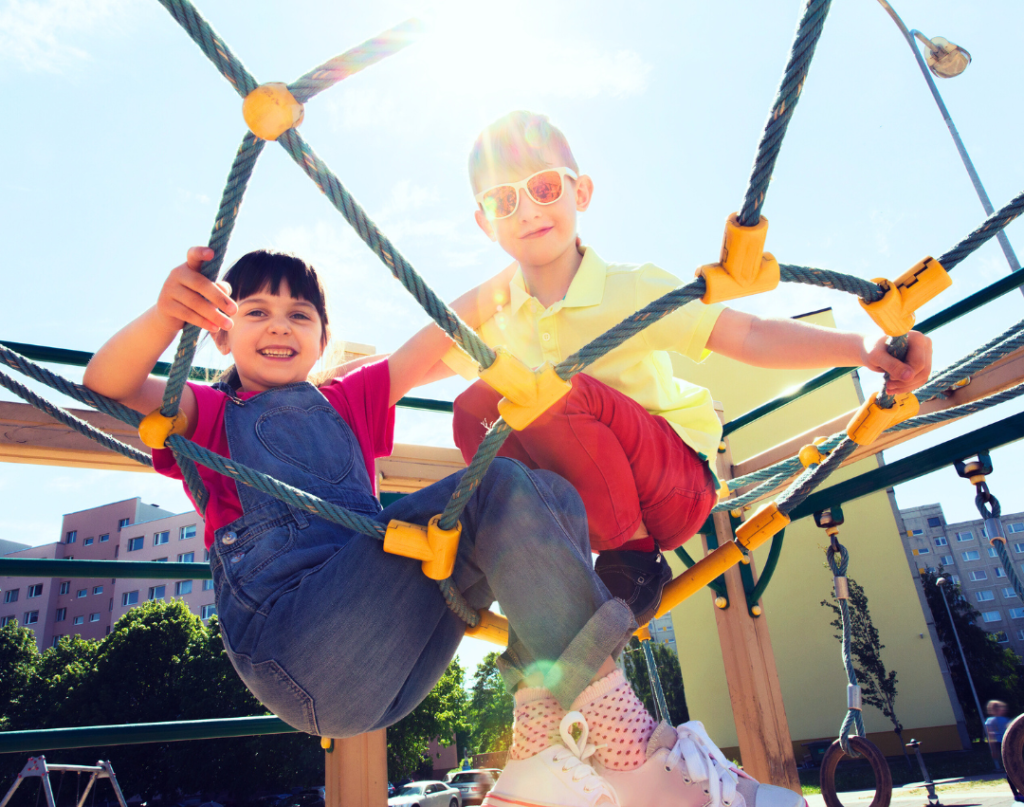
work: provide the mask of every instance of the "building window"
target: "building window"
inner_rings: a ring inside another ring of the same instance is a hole
[[[24,622],[25,625],[29,625],[38,623],[38,619],[39,611],[31,611],[25,613]]]
[[[169,542],[169,531],[162,531],[154,534],[154,546],[159,545],[165,544]]]
[[[4,603],[10,603],[17,602],[19,598],[19,593],[20,589],[12,589],[5,592],[4,599]]]
[[[216,604],[209,604],[202,606],[201,611],[201,618],[204,620],[208,619],[216,614]]]
[[[60,584],[59,593],[61,595],[65,595],[69,594],[70,590],[70,581],[65,581]]]
[[[962,552],[962,557],[964,561],[973,561],[978,560],[980,557],[979,551],[974,550]]]
[[[1004,587],[1001,591],[1002,596],[1007,599],[1014,598],[1018,596],[1014,588],[1010,587]]]
[[[989,590],[981,590],[976,592],[976,597],[978,602],[994,601],[995,597],[993,591]]]
[[[139,550],[143,548],[144,537],[140,536],[138,537],[134,537],[129,539],[127,546],[127,551],[130,552]]]
[[[1020,554],[1024,553],[1024,542],[1018,542],[1013,544],[1013,548],[1015,553]]]
[[[204,549],[204,559],[203,557],[204,562],[209,562],[210,560],[210,550],[206,549],[205,551]]]
[[[196,525],[189,525],[180,528],[179,535],[179,540],[186,540],[195,537],[196,531]]]
[[[81,615],[73,617],[73,625],[82,625],[84,622],[84,616]]]
[[[98,595],[103,593],[103,587],[104,586],[100,585],[99,586],[95,586],[92,591],[93,595]]]
[[[63,638],[63,635],[55,635],[52,640],[51,647],[56,648],[59,644],[61,638]]]
[[[984,623],[993,623],[1001,621],[1002,619],[1001,613],[998,611],[990,611],[988,612],[983,612],[982,616]]]
[[[27,598],[34,598],[42,596],[43,590],[43,586],[41,583],[32,585],[27,588]]]
[[[161,600],[165,598],[166,585],[160,585],[158,586],[150,587],[148,593],[148,598],[150,601],[155,600]]]
[[[934,539],[935,546],[948,546],[948,541],[945,536],[939,536]]]
[[[940,562],[944,566],[953,565],[954,559],[952,555],[942,555]]]
[[[65,621],[67,609],[66,608],[60,608],[56,610],[55,615],[54,621],[57,622]]]
[[[175,583],[175,596],[180,596],[190,594],[192,591],[192,582],[190,579],[185,581],[180,581]]]
[[[919,555],[930,554],[931,552],[930,548],[926,547],[921,547],[914,551]]]
[[[1007,635],[1004,631],[999,631],[994,634],[995,638],[998,643],[1006,643],[1009,641]]]
[[[1005,570],[1001,567],[997,567],[995,570],[995,574],[996,578],[1004,578],[1007,576]]]
[[[955,585],[959,586],[961,581],[959,575],[953,574],[950,577],[952,581]]]
[[[90,622],[98,622],[100,619],[100,614],[98,613],[91,613],[89,619]]]
[[[205,579],[202,583],[202,591],[214,590],[214,584],[212,579]]]
[[[965,532],[957,532],[956,537],[958,542],[965,542],[974,540],[974,534],[970,531]]]
[[[988,556],[994,558],[998,557],[998,555],[995,546],[988,546],[987,549]]]
[[[139,592],[137,591],[125,592],[122,593],[122,606],[128,606],[137,604],[139,600]]]
[[[118,531],[130,524],[130,518],[123,518],[118,521],[118,525],[117,527]]]
[[[942,527],[942,522],[941,518],[932,516],[934,517],[928,517],[927,522],[928,526],[933,528]]]
[[[77,591],[77,598],[84,598],[86,597],[88,593],[88,589],[82,589]]]
[[[970,572],[970,579],[973,581],[982,581],[988,579],[987,572],[984,570],[975,570]]]
[[[908,533],[912,536],[918,536],[923,535],[924,531],[923,529],[911,529]]]
[[[1015,620],[1018,619],[1024,619],[1024,608],[1010,608],[1009,611],[1010,618]]]
[[[1016,522],[1008,524],[1005,528],[1007,533],[1013,534],[1014,533],[1024,532],[1024,522]]]
[[[94,541],[94,537],[89,537],[84,540],[83,546],[88,546],[93,545]]]
[[[104,534],[100,535],[99,540],[101,543],[110,541],[109,540],[109,534]]]
[[[66,533],[66,543],[68,544],[75,543],[77,539],[77,530],[71,530]]]
[[[154,562],[166,562],[168,561],[168,557],[161,557],[163,558],[158,558],[153,561]]]
[[[179,553],[177,558],[178,562],[194,563],[194,552],[189,552],[187,553]]]
[[[1022,629],[1018,629],[1016,635],[1018,639],[1023,640],[1024,640],[1024,628],[1020,628]]]
[[[16,622],[16,617],[12,615],[8,616],[0,617],[0,627],[5,626],[12,622]]]

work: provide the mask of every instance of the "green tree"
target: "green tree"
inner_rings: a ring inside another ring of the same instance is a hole
[[[992,698],[1007,702],[1011,716],[1024,710],[1024,671],[1017,656],[1010,650],[999,645],[994,636],[975,623],[980,614],[964,597],[959,585],[954,584],[945,587],[946,598],[981,704]],[[983,731],[948,614],[939,587],[935,584],[941,572],[927,570],[921,574],[924,591],[951,675],[957,697],[964,713],[968,730],[975,737],[984,737]]]
[[[33,631],[19,626],[16,621],[12,621],[0,628],[0,730],[8,730],[17,724],[20,713],[25,702],[26,686],[33,676],[40,657],[37,648]]]
[[[862,586],[852,578],[847,578],[849,593],[848,601],[851,626],[851,653],[863,703],[879,709],[892,723],[908,766],[912,766],[904,745],[903,727],[896,714],[895,707],[898,680],[896,670],[887,671],[880,652],[886,647],[880,641],[879,634],[871,618],[868,600]],[[842,615],[838,601],[822,600],[821,605],[831,610],[835,616],[830,625],[838,631],[834,637],[842,643]]]
[[[464,671],[456,657],[427,696],[409,715],[387,729],[387,747],[388,773],[390,781],[398,781],[414,773],[422,768],[428,755],[429,742],[436,737],[443,746],[449,744],[456,735],[464,729],[465,711]]]
[[[491,652],[486,655],[476,671],[467,709],[467,722],[469,726],[468,746],[472,754],[487,753],[508,750],[511,746],[514,703],[512,695],[506,691],[505,683],[496,666],[500,652]]]
[[[668,720],[670,724],[677,725],[690,721],[681,671],[677,655],[664,644],[651,642],[651,647],[669,712]],[[637,638],[633,637],[622,656],[622,664],[627,678],[650,713],[655,715],[654,699],[648,670],[643,650]]]
[[[40,656],[32,675],[24,686],[24,704],[16,727],[26,731],[33,728],[84,725],[84,699],[91,688],[89,683],[95,678],[95,660],[100,641],[87,641],[77,635],[63,636],[56,647],[50,648]]]

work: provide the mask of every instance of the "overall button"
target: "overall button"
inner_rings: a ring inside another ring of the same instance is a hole
[[[243,558],[245,554],[244,552],[238,552],[231,556],[230,562],[234,564],[240,562]]]
[[[222,544],[229,545],[234,543],[237,539],[237,534],[233,531],[229,531],[222,536],[221,540]]]

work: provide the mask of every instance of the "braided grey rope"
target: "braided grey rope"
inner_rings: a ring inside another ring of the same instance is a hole
[[[941,395],[958,381],[971,376],[978,371],[1024,346],[1024,319],[967,356],[951,365],[936,375],[917,391],[917,397],[923,401]]]
[[[884,292],[878,284],[855,276],[830,270],[786,264],[780,264],[780,277],[782,281],[812,285],[835,289],[857,295],[866,302],[875,302],[884,296]]]
[[[850,687],[859,687],[852,657],[852,626],[847,598],[838,598],[839,592],[835,592],[840,604],[842,631],[842,659]],[[839,736],[840,746],[846,754],[852,757],[860,756],[848,745],[851,732],[861,737],[866,736],[861,709],[849,708],[842,724]],[[836,541],[826,552],[826,557],[834,578],[846,577],[849,561],[849,554],[847,549]],[[837,546],[840,560],[836,562]]]

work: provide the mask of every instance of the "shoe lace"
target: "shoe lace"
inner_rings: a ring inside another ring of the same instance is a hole
[[[567,773],[571,772],[571,781],[581,783],[584,792],[590,793],[600,791],[614,799],[614,793],[608,784],[586,761],[601,747],[587,742],[589,730],[585,717],[578,710],[567,713],[562,719],[559,729],[563,746],[553,757],[553,761],[562,763],[562,770]],[[573,727],[578,727],[578,739],[573,733]]]
[[[709,737],[700,721],[692,721],[676,727],[677,740],[670,753],[666,763],[668,770],[683,762],[686,772],[691,780],[704,784],[704,792],[711,798],[710,807],[730,807],[734,802],[737,791],[738,776],[725,756]]]

